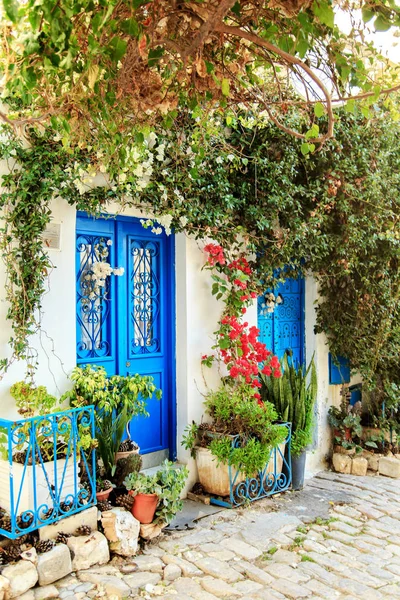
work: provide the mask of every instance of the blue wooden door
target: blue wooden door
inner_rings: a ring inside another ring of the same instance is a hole
[[[138,220],[125,218],[109,219],[94,219],[78,216],[77,224],[77,363],[103,365],[109,374],[132,375],[136,373],[153,376],[156,386],[162,390],[162,400],[151,399],[147,406],[150,417],[135,418],[130,424],[131,436],[139,445],[143,454],[169,449],[171,458],[175,455],[174,333],[175,329],[174,298],[173,236],[156,235],[143,228]],[[95,262],[106,262],[114,269],[123,267],[124,275],[108,275],[101,286],[94,289],[92,275]]]
[[[281,359],[287,349],[293,350],[293,359],[302,365],[304,358],[304,279],[299,277],[295,279],[288,279],[283,283],[278,284],[273,292],[276,297],[280,294],[282,300],[281,304],[276,305],[273,313],[268,313],[265,306],[265,296],[260,296],[258,300],[258,327],[260,331],[259,339],[266,344],[267,348],[271,350]]]

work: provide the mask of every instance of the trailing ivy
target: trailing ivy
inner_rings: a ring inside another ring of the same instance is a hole
[[[400,381],[397,363],[400,350],[399,284],[400,280],[400,175],[399,124],[381,117],[372,123],[357,114],[342,111],[337,114],[336,136],[318,152],[304,156],[298,143],[269,122],[249,114],[225,119],[210,118],[206,129],[198,125],[195,115],[186,114],[170,129],[165,123],[153,132],[144,126],[132,134],[132,143],[120,157],[121,171],[101,188],[94,183],[94,174],[107,172],[102,155],[84,144],[74,149],[64,145],[61,136],[53,131],[31,134],[29,148],[23,147],[11,137],[1,145],[2,154],[20,165],[2,180],[6,190],[2,203],[5,222],[1,245],[8,272],[7,294],[14,331],[12,343],[14,358],[28,358],[28,338],[38,327],[38,312],[50,264],[39,238],[50,217],[49,199],[57,194],[81,210],[96,213],[106,209],[109,201],[117,202],[122,209],[132,205],[156,216],[144,224],[154,229],[184,231],[198,239],[211,238],[234,254],[243,255],[243,242],[251,256],[249,263],[254,273],[253,289],[264,290],[278,280],[299,273],[313,273],[319,284],[320,298],[317,303],[317,330],[327,334],[331,351],[337,355],[346,355],[367,380]],[[301,127],[300,117],[288,113],[287,118],[292,128]]]

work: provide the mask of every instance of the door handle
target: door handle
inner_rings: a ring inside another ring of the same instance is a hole
[[[131,366],[131,362],[127,361],[126,363],[126,367],[130,367]]]

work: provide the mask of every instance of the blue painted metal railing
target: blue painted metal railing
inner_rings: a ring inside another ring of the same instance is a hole
[[[0,419],[0,534],[8,538],[14,539],[39,528],[56,522],[65,517],[70,516],[96,504],[96,480],[95,451],[90,444],[90,438],[94,439],[95,431],[94,407],[77,408],[15,421]],[[91,449],[85,451],[88,442]]]
[[[210,497],[210,503],[230,508],[236,507],[246,503],[251,502],[285,491],[290,487],[292,480],[291,457],[291,423],[281,423],[280,426],[286,428],[286,437],[283,443],[277,447],[271,450],[269,459],[263,470],[258,472],[252,477],[244,478],[240,470],[228,464],[230,491],[229,501],[225,499]],[[236,447],[240,442],[240,436],[237,436],[232,439],[232,448]]]

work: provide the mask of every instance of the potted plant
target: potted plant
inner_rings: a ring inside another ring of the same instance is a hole
[[[342,394],[342,399],[340,407],[330,406],[328,413],[328,422],[333,431],[333,437],[334,451],[350,455],[361,452],[362,450],[361,444],[363,432],[361,421],[361,416],[357,410],[348,403],[346,394]]]
[[[53,490],[57,476],[59,497],[72,497],[79,488],[78,475],[74,465],[75,458],[68,450],[68,439],[72,435],[71,422],[67,414],[58,411],[60,404],[59,400],[47,392],[46,386],[37,386],[20,380],[10,388],[11,396],[15,399],[18,412],[22,419],[14,422],[10,430],[13,450],[12,457],[12,477],[15,503],[14,510],[20,513],[33,509],[36,500],[36,506],[46,506],[51,510],[53,503]],[[10,460],[8,453],[8,433],[3,427],[0,436],[0,474],[3,480],[9,482]],[[0,490],[0,506],[11,512],[11,498],[9,485],[1,485]],[[54,427],[57,431],[57,438],[55,443],[52,432]],[[87,433],[90,445],[91,436]],[[78,453],[81,447],[77,447]]]
[[[292,489],[297,490],[304,488],[304,480],[306,457],[306,448],[311,444],[314,424],[314,409],[317,396],[317,378],[315,364],[313,358],[306,369],[302,366],[295,367],[292,360],[292,351],[286,351],[282,360],[282,377],[278,379],[266,374],[261,375],[262,386],[261,395],[264,400],[272,402],[281,420],[290,422],[292,426],[291,449],[292,479]]]
[[[211,421],[188,427],[182,443],[188,449],[193,450],[196,457],[199,480],[205,491],[218,496],[227,496],[230,492],[230,468],[236,471],[235,485],[265,469],[269,463],[272,449],[284,443],[287,430],[280,425],[273,423],[279,418],[271,403],[258,401],[253,396],[249,396],[249,386],[245,383],[232,386],[227,380],[216,391],[209,392],[206,397],[205,410]]]
[[[107,500],[109,496],[112,491],[113,487],[112,483],[109,480],[105,479],[97,478],[96,483],[96,497],[98,502]]]
[[[112,480],[114,476],[119,458],[126,458],[126,452],[122,457],[120,453],[122,443],[128,455],[138,453],[138,447],[129,437],[123,442],[124,433],[129,431],[128,426],[134,416],[148,416],[146,409],[146,401],[154,395],[160,400],[162,391],[157,389],[151,376],[143,376],[136,374],[132,376],[116,376],[108,377],[104,367],[93,367],[89,365],[83,368],[77,367],[72,371],[71,379],[75,382],[72,390],[63,395],[63,399],[68,399],[72,406],[84,406],[94,404],[96,411],[96,437],[98,441],[99,453],[103,463],[105,477]]]
[[[130,494],[134,496],[134,502],[132,508],[132,515],[143,524],[148,524],[154,522],[164,525],[168,524],[182,507],[182,503],[180,497],[184,487],[188,474],[187,467],[175,467],[173,463],[166,460],[158,471],[153,475],[147,475],[143,473],[137,472],[130,473],[123,483]]]

